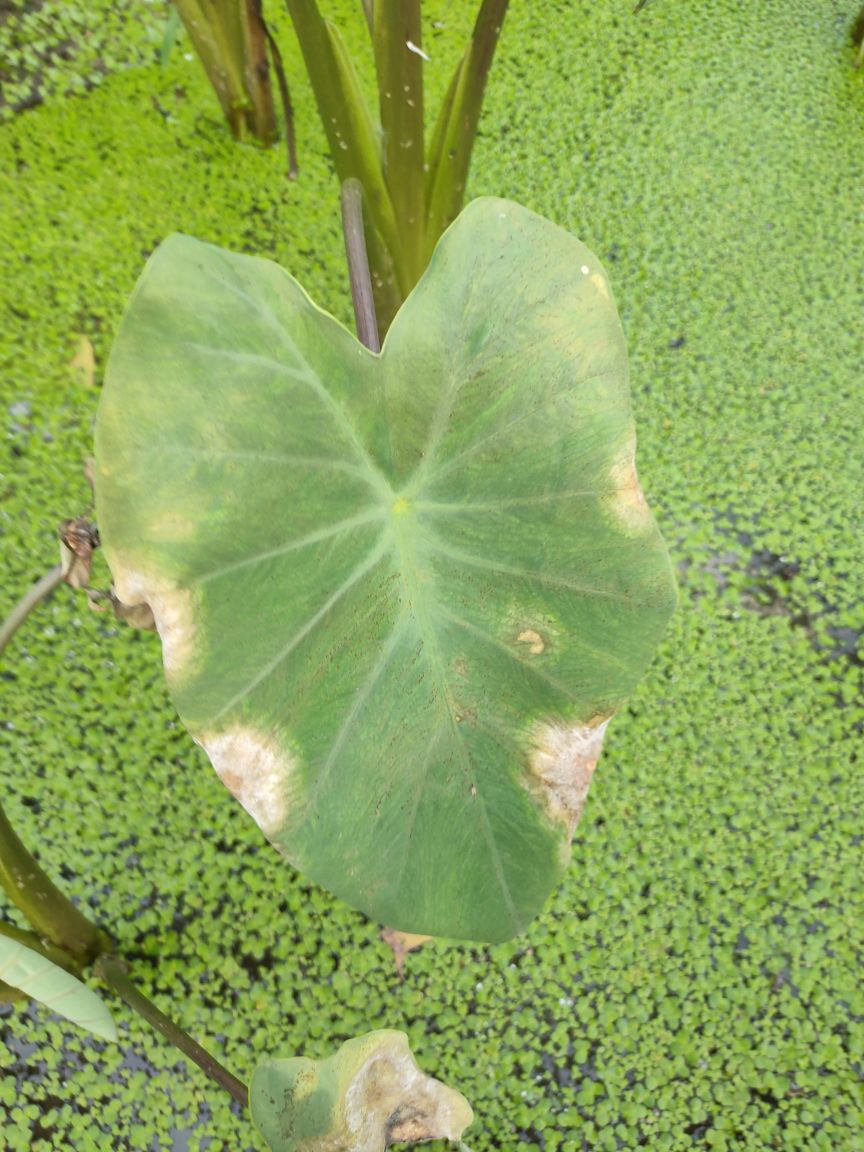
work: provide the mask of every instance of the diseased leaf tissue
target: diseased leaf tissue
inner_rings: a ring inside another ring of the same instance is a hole
[[[623,335],[603,268],[583,244],[517,204],[483,198],[472,203],[443,237],[427,271],[396,317],[380,355],[369,353],[276,265],[175,235],[156,250],[141,279],[112,352],[97,428],[96,508],[118,595],[125,604],[149,603],[161,635],[166,669],[178,711],[224,781],[291,863],[365,913],[401,931],[494,941],[516,934],[537,914],[562,872],[607,724],[647,665],[675,602],[669,557],[638,484]]]

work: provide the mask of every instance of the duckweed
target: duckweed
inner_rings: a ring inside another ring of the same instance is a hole
[[[348,1036],[380,1026],[405,1029],[422,1067],[462,1089],[479,1117],[468,1137],[472,1149],[859,1152],[864,1145],[861,752],[864,720],[861,323],[864,74],[852,69],[848,3],[793,1],[777,12],[739,0],[722,5],[655,3],[633,18],[631,2],[513,4],[489,94],[470,190],[516,198],[579,234],[606,262],[628,334],[643,484],[677,559],[682,604],[650,674],[610,732],[565,885],[524,938],[486,950],[432,943],[409,956],[401,982],[374,926],[306,882],[271,852],[177,723],[164,687],[155,637],[125,630],[64,589],[29,623],[1,674],[0,770],[7,812],[43,862],[116,937],[144,989],[243,1077],[264,1053],[327,1054]],[[350,317],[334,186],[308,90],[295,78],[303,173],[294,186],[284,179],[284,156],[232,143],[199,68],[179,42],[164,69],[138,48],[142,14],[156,44],[164,13],[141,4],[121,10],[98,88],[69,97],[94,67],[87,53],[15,65],[15,92],[31,91],[41,68],[43,105],[7,118],[0,134],[2,460],[0,478],[5,603],[55,561],[54,523],[88,505],[84,471],[101,371],[121,309],[147,254],[171,230],[278,258],[344,321]],[[249,1150],[262,1147],[247,1119],[118,1005],[122,1044],[107,1047],[29,1005],[0,1009],[0,1142],[11,1151],[139,1149]],[[471,14],[430,3],[430,82],[439,92]],[[83,336],[95,349],[96,387],[69,367]],[[4,47],[35,11],[22,5],[4,20]],[[359,44],[360,5],[331,3]],[[289,75],[300,78],[300,61],[282,22]]]

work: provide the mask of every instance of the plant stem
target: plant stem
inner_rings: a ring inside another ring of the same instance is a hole
[[[385,178],[392,202],[409,280],[406,287],[410,290],[424,271],[425,211],[424,132],[424,90],[421,11],[421,0],[376,0],[374,7],[374,25],[373,40],[377,76]]]
[[[84,964],[89,963],[110,945],[108,937],[84,916],[54,884],[23,844],[0,807],[0,881],[13,903],[21,910],[39,937],[44,937]]]
[[[82,976],[82,965],[70,954],[64,950],[44,940],[34,933],[16,927],[0,920],[0,935],[21,944],[45,957],[53,963],[79,978]]]
[[[299,171],[297,158],[296,139],[293,105],[291,99],[281,53],[277,42],[260,14],[260,0],[259,1],[259,14],[269,47],[280,93],[285,121],[285,128],[288,159],[288,168],[287,175],[289,180],[296,179]]]
[[[434,131],[428,160],[426,260],[430,258],[435,245],[443,232],[455,219],[461,209],[487,81],[508,6],[508,0],[482,0],[470,43],[457,69],[448,91]]]
[[[361,181],[371,226],[376,228],[393,263],[402,299],[412,287],[390,194],[383,173],[377,131],[356,70],[342,38],[335,27],[321,17],[316,0],[285,0],[292,21],[327,139],[333,164],[340,183],[354,176]]]
[[[0,627],[0,654],[4,650],[17,630],[32,610],[61,584],[64,578],[64,570],[62,565],[57,565],[48,572],[35,584],[25,594],[12,610]]]
[[[248,1088],[223,1066],[183,1030],[146,998],[134,985],[128,975],[125,966],[117,956],[102,955],[97,962],[95,971],[129,1007],[144,1019],[158,1032],[244,1107],[248,1107]]]
[[[341,194],[343,228],[357,332],[361,343],[373,352],[380,353],[380,345],[369,265],[364,234],[363,213],[363,190],[359,180],[351,178],[343,182]]]
[[[176,7],[209,79],[215,90],[233,135],[240,140],[250,131],[265,145],[273,144],[278,134],[265,48],[266,37],[255,0],[222,0],[218,4],[207,0],[175,0]]]
[[[80,979],[82,975],[82,965],[66,952],[39,937],[35,933],[20,929],[0,920],[0,935],[21,944],[40,954]],[[28,994],[8,984],[4,981],[0,981],[0,1004],[31,999]]]
[[[39,937],[46,938],[77,960],[87,964],[109,945],[108,937],[88,920],[54,884],[20,840],[0,806],[0,882],[13,902],[24,914]],[[0,627],[0,653],[4,650],[17,630],[33,609],[63,582],[65,572],[61,564],[44,575],[21,599]]]
[[[0,980],[0,1004],[10,1004],[31,999],[27,994]]]

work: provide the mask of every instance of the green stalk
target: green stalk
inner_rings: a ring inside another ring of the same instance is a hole
[[[12,940],[29,948],[80,979],[83,971],[83,965],[65,950],[54,945],[40,937],[36,933],[21,929],[0,920],[0,935]]]
[[[108,944],[108,938],[81,913],[54,884],[20,840],[0,806],[0,882],[11,900],[21,911],[39,936],[46,939],[85,964],[91,962]],[[0,627],[0,654],[5,649],[14,634],[33,609],[64,581],[64,568],[58,565],[41,578],[22,598]]]
[[[118,957],[110,955],[102,955],[96,963],[94,971],[129,1007],[153,1027],[156,1031],[194,1063],[244,1107],[248,1107],[248,1088],[213,1057],[178,1025],[163,1013],[137,989],[129,977],[125,965]]]
[[[242,10],[238,12],[243,51],[244,89],[251,104],[246,113],[247,123],[256,139],[267,145],[274,143],[279,137],[269,72],[268,53],[268,35],[262,12],[262,0],[245,0],[245,18]]]
[[[380,160],[376,130],[350,56],[338,31],[321,17],[315,0],[285,0],[299,43],[328,142],[331,156],[340,184],[353,177],[360,181],[373,225],[391,254],[401,294],[406,295],[411,286],[410,275],[402,248],[394,210]]]
[[[397,277],[392,257],[371,220],[371,214],[368,210],[364,197],[364,229],[379,333],[383,339],[404,299]]]
[[[266,35],[260,17],[260,7],[255,0],[175,0],[176,7],[217,96],[234,138],[242,140],[249,131],[265,144],[272,144],[278,135],[266,54]]]
[[[427,197],[426,255],[428,261],[438,239],[459,213],[463,204],[470,162],[478,126],[486,84],[507,10],[509,0],[482,0],[470,43],[456,71],[436,125],[428,160]]]
[[[421,0],[376,0],[374,7],[373,36],[379,95],[380,116],[383,133],[384,170],[412,288],[424,270],[425,201],[423,81]]]
[[[852,29],[852,36],[853,44],[857,49],[854,58],[854,67],[861,67],[864,62],[864,8],[863,6],[856,19]]]
[[[46,939],[86,965],[109,946],[109,940],[103,932],[88,920],[54,884],[23,844],[0,807],[0,882],[11,900],[22,912],[39,937]]]
[[[48,572],[27,591],[0,626],[0,654],[5,649],[17,630],[31,612],[41,601],[45,599],[63,583],[65,573],[62,565],[57,565]]]

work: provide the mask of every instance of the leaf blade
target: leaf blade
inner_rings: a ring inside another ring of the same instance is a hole
[[[108,1007],[97,994],[71,974],[23,944],[0,934],[0,979],[36,1000],[61,1016],[103,1039],[116,1042],[118,1038],[115,1023]]]
[[[668,556],[635,477],[625,344],[604,272],[585,246],[527,210],[500,200],[471,205],[438,246],[429,269],[397,316],[379,358],[313,305],[290,277],[270,263],[222,253],[193,241],[169,242],[148,268],[115,344],[97,426],[97,508],[106,550],[121,598],[153,607],[177,709],[229,788],[293,864],[364,912],[405,932],[499,941],[525,928],[561,875],[607,723],[649,661],[676,598]],[[201,354],[208,341],[235,348],[231,356]],[[332,463],[325,473],[302,460]]]
[[[306,1058],[270,1059],[257,1066],[250,1081],[249,1098],[252,1119],[273,1152],[314,1152],[322,1148],[351,1150],[355,1152],[381,1152],[392,1143],[411,1143],[432,1139],[458,1140],[474,1116],[462,1094],[420,1072],[403,1032],[380,1030],[347,1041],[334,1055],[320,1062]]]

